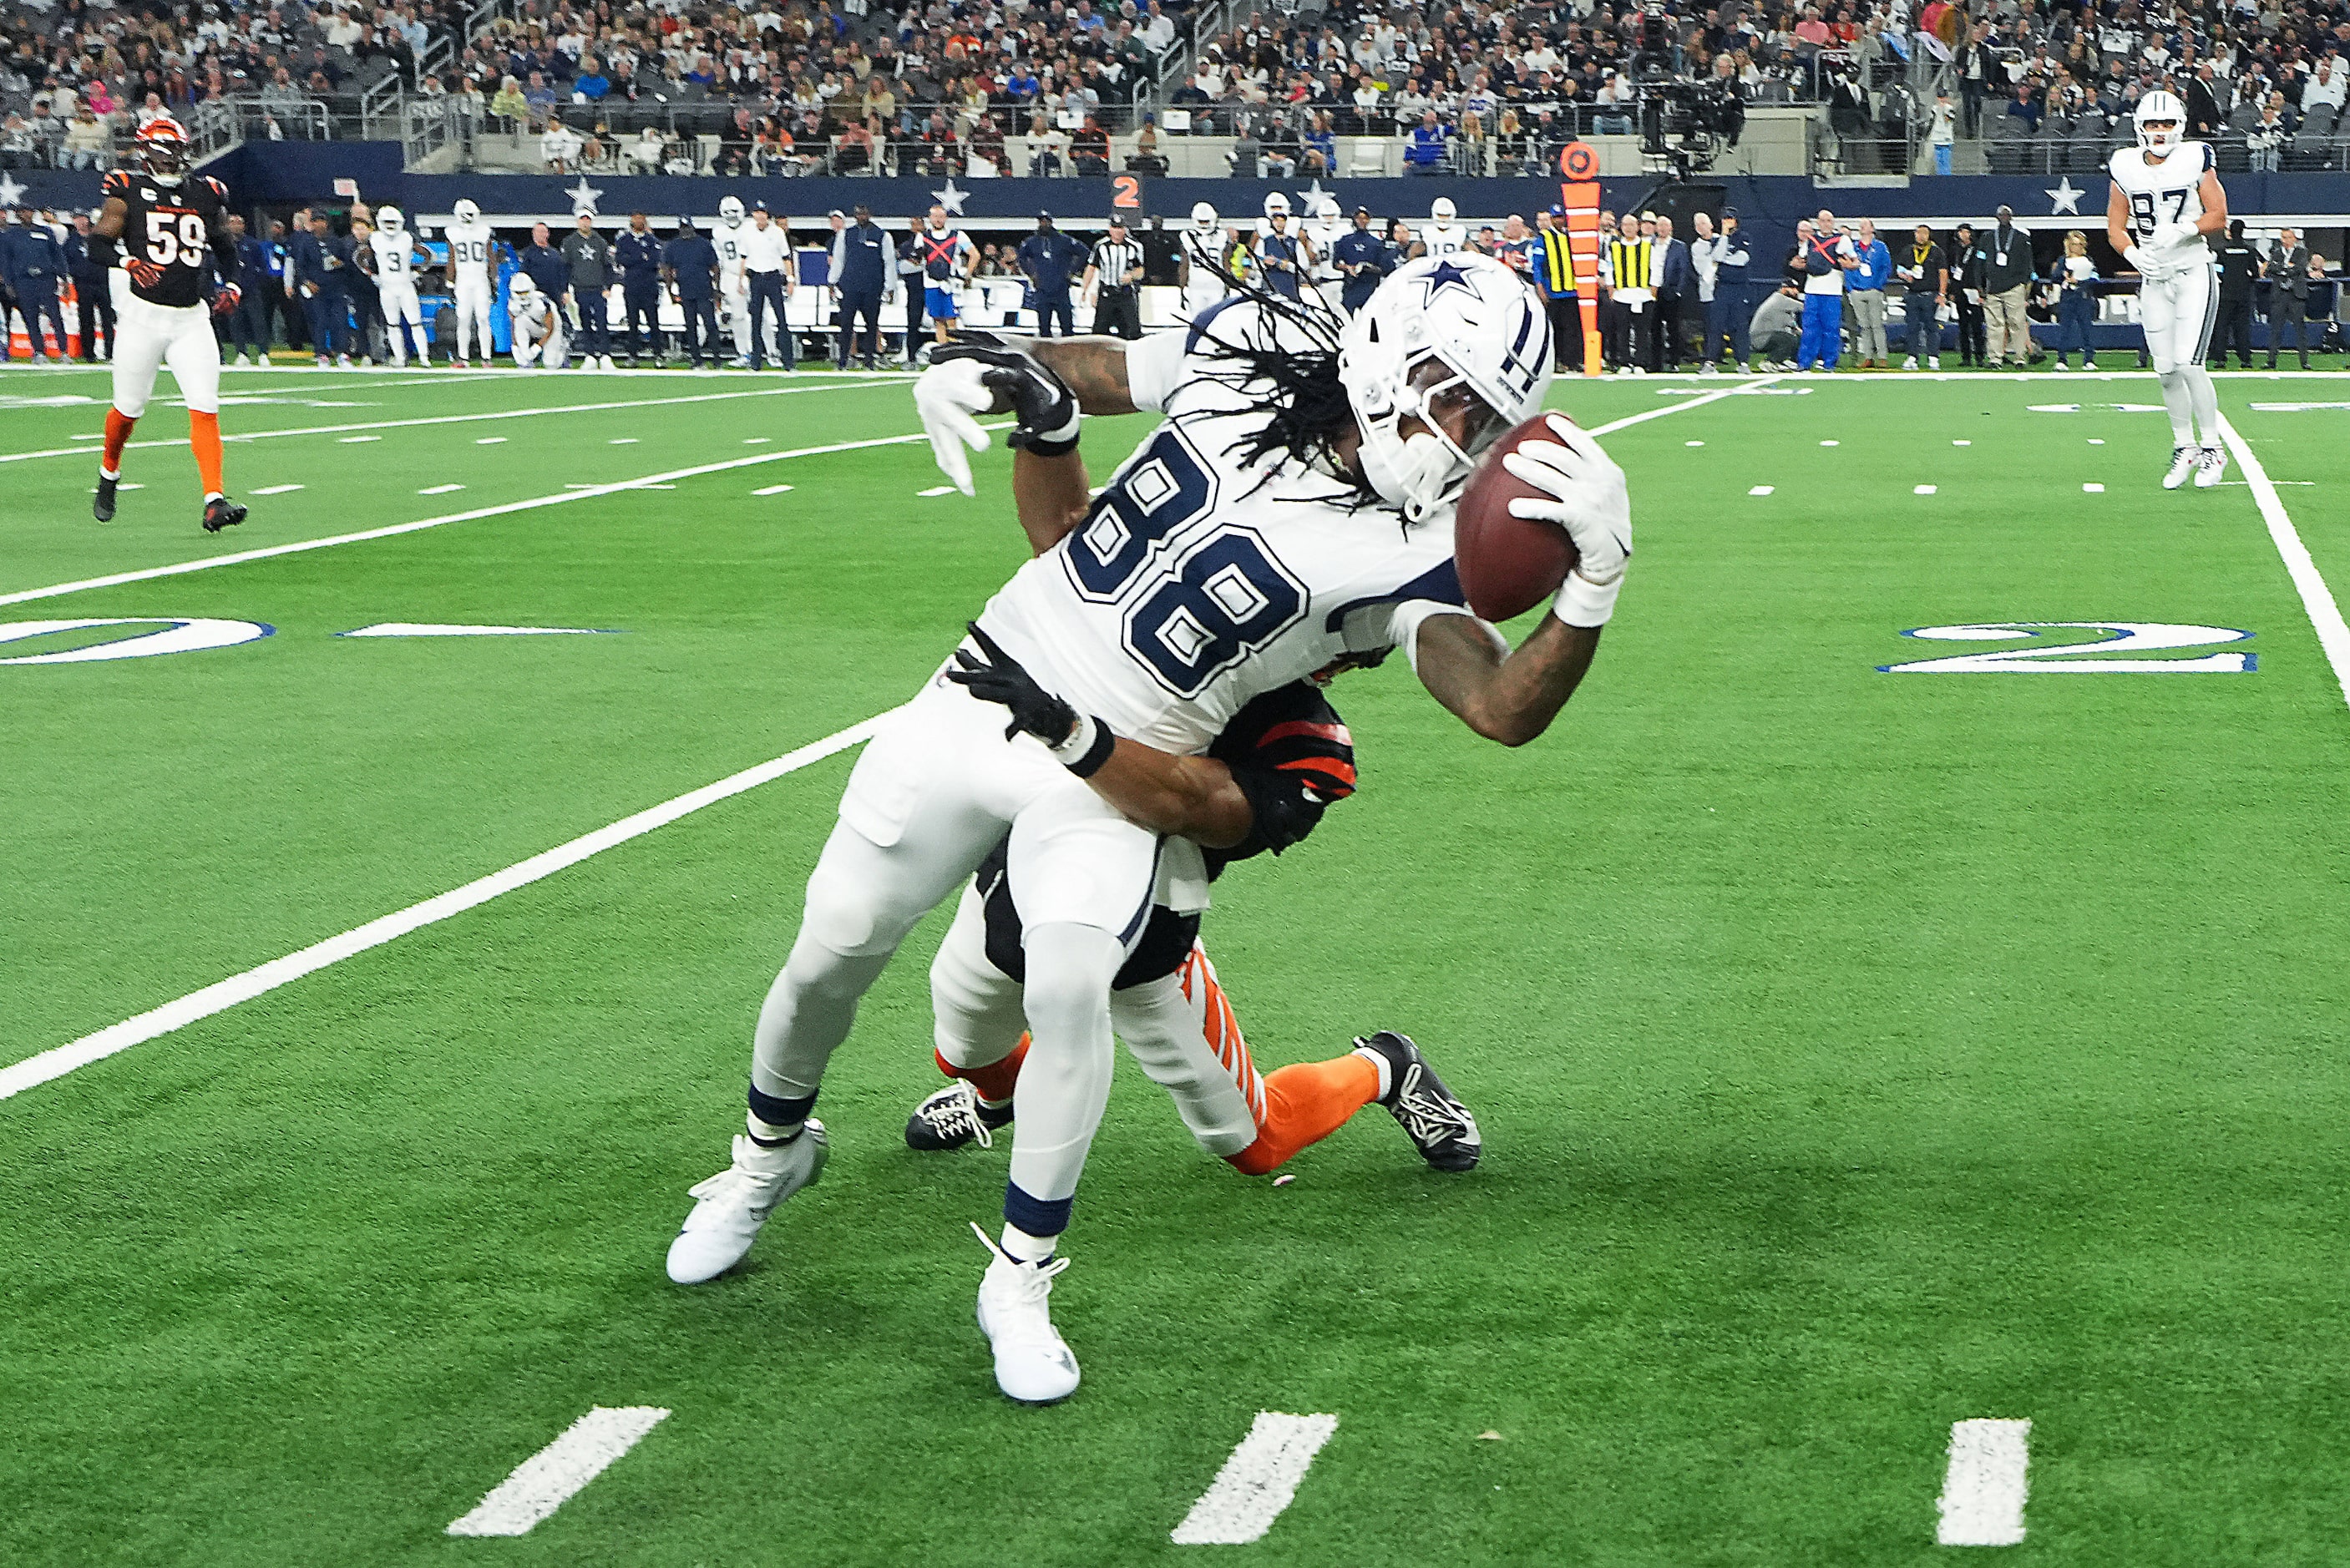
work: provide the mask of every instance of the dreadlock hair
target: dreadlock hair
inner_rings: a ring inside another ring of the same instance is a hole
[[[1367,480],[1357,476],[1337,452],[1338,440],[1357,428],[1356,414],[1339,374],[1340,319],[1326,306],[1315,308],[1215,263],[1210,265],[1232,292],[1225,304],[1246,302],[1258,307],[1244,328],[1227,329],[1224,337],[1202,331],[1198,340],[1211,366],[1205,378],[1250,396],[1269,414],[1263,425],[1227,446],[1226,453],[1246,468],[1275,456],[1250,493],[1265,484],[1284,463],[1294,461],[1335,475],[1346,488],[1332,496],[1305,498],[1346,505],[1350,510],[1386,504]],[[1284,326],[1295,328],[1307,346],[1282,342]],[[1178,422],[1204,415],[1178,416]]]

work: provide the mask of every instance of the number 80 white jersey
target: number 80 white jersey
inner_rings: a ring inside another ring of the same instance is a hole
[[[2159,224],[2169,222],[2195,223],[2205,212],[2199,190],[2205,173],[2216,166],[2209,143],[2184,140],[2159,162],[2149,162],[2139,147],[2119,149],[2110,159],[2109,174],[2130,205],[2128,230],[2134,239],[2143,243]],[[2191,256],[2191,248],[2182,259]]]
[[[487,223],[451,223],[447,230],[451,258],[450,278],[453,286],[460,291],[489,293],[493,272],[494,234]]]
[[[1238,300],[1217,307],[1187,329],[1156,335],[1128,347],[1126,366],[1135,405],[1170,415],[1118,470],[1077,526],[1055,548],[1025,565],[989,604],[979,623],[1046,687],[1123,735],[1182,754],[1201,753],[1253,698],[1311,674],[1343,654],[1389,648],[1393,606],[1420,597],[1460,603],[1450,508],[1407,531],[1395,509],[1376,504],[1350,510],[1348,483],[1278,453],[1244,468],[1232,446],[1263,426],[1267,386],[1235,389],[1202,372],[1229,373],[1229,362],[1203,358],[1204,337],[1237,342],[1258,332],[1259,306]]]

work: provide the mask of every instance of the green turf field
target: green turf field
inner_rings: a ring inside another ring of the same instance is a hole
[[[1104,1564],[1210,1557],[1300,1564],[1899,1564],[1932,1561],[1952,1422],[2030,1419],[2026,1563],[2314,1564],[2350,1552],[2350,1294],[2343,1289],[2350,711],[2272,529],[2285,518],[2324,580],[2350,585],[2350,380],[2226,378],[2221,408],[2277,488],[2159,491],[2168,437],[2147,377],[1574,381],[1554,400],[1606,438],[1633,482],[1639,561],[1590,680],[1545,739],[1514,753],[1480,742],[1420,692],[1401,662],[1338,683],[1364,784],[1305,846],[1229,875],[1205,933],[1262,1065],[1329,1055],[1374,1027],[1410,1031],[1481,1115],[1488,1154],[1468,1178],[1433,1175],[1376,1106],[1269,1183],[1200,1155],[1156,1088],[1122,1064],[1053,1303],[1087,1380],[1067,1406],[1031,1411],[999,1397],[970,1311],[1006,1151],[909,1154],[904,1113],[933,1086],[924,977],[935,918],[884,978],[825,1085],[831,1168],[772,1222],[743,1272],[700,1291],[666,1282],[662,1250],[739,1122],[749,1034],[850,761],[838,753],[0,1102],[0,1563]],[[102,376],[0,372],[0,621],[226,619],[273,631],[200,652],[0,667],[0,1067],[38,1056],[836,733],[907,698],[1023,554],[1000,447],[979,461],[980,498],[941,494],[902,379],[253,372],[229,378],[229,478],[252,520],[203,536],[180,410],[158,398],[111,525],[88,516]],[[1338,1417],[1291,1504],[1253,1547],[1176,1546],[1172,1532],[1262,1410]],[[671,1414],[527,1536],[452,1540],[445,1527],[594,1406]],[[1962,671],[1878,668],[2109,637],[2136,626],[2140,656],[2251,668],[2099,673],[2129,648]],[[144,628],[1,629],[0,659],[73,650]],[[593,636],[348,639],[390,622],[596,629]],[[150,570],[480,511],[449,524],[166,576]],[[1103,420],[1087,436],[1098,477],[1145,427]],[[1902,632],[2053,622],[2035,638],[1925,640]]]

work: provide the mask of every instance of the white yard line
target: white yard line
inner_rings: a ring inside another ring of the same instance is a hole
[[[717,802],[795,771],[866,739],[885,714],[873,717],[782,757],[689,793],[452,890],[213,984],[171,1002],[0,1070],[1,1100],[259,996],[329,965],[482,904]],[[163,576],[554,504],[670,480],[817,453],[915,442],[928,438],[915,434],[754,455],[584,491],[574,491],[413,523],[0,597],[0,605]],[[1595,430],[1595,435],[1693,408],[1742,390],[1734,389],[1638,414]],[[1280,1420],[1336,1420],[1336,1417],[1281,1417]]]
[[[924,441],[929,438],[918,433],[767,452],[580,488],[378,528],[293,542],[209,558],[131,571],[0,595],[0,607],[16,604],[416,532],[453,524],[567,504],[625,491],[663,487],[675,481],[728,470],[795,458]]]
[[[545,1520],[627,1452],[671,1412],[654,1407],[594,1407],[546,1448],[519,1466],[473,1510],[445,1528],[451,1536],[506,1537],[522,1535]]]
[[[282,987],[310,973],[479,906],[704,808],[819,762],[867,739],[882,716],[875,716],[776,758],[650,807],[463,886],[210,985],[164,1005],[0,1069],[0,1099],[5,1099]]]
[[[2025,1536],[2023,1512],[2027,1497],[2028,1438],[2032,1423],[2027,1419],[1976,1419],[1960,1420],[1951,1426],[1945,1485],[1939,1500],[1938,1545],[2000,1546],[2022,1543]]]
[[[1175,1544],[1246,1544],[1262,1539],[1290,1502],[1317,1453],[1334,1433],[1339,1418],[1334,1414],[1295,1415],[1259,1411],[1250,1430],[1170,1538]]]
[[[691,396],[547,406],[462,414],[247,431],[223,431],[224,441],[232,444],[286,437],[337,434],[522,419],[548,415],[689,405],[712,401],[837,391],[860,386],[898,385],[892,382],[871,379],[698,394]],[[90,448],[81,446],[0,454],[0,462],[88,455]],[[128,449],[178,447],[186,444],[183,435],[173,438],[128,442]]]
[[[1765,375],[1748,379],[1689,400],[1667,404],[1595,427],[1589,433],[1597,436],[1710,404],[1731,397],[1748,394],[1770,386],[1783,378],[1778,375]]]
[[[2220,422],[2220,431],[2250,486],[2275,546],[2296,589],[2345,698],[2350,703],[2350,629],[2332,592],[2301,539],[2271,479],[2248,442],[2223,415]]]

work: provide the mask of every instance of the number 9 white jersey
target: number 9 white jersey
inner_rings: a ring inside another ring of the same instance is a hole
[[[487,223],[452,223],[447,230],[451,256],[451,280],[453,287],[460,292],[489,294],[491,286],[494,238]]]
[[[1375,503],[1350,510],[1347,483],[1279,453],[1243,468],[1232,446],[1264,425],[1266,385],[1228,386],[1229,364],[1200,354],[1209,337],[1237,344],[1259,335],[1259,306],[1238,298],[1215,307],[1190,328],[1158,334],[1128,346],[1125,363],[1135,406],[1170,415],[1120,466],[1076,528],[1054,549],[1026,564],[990,603],[978,622],[1045,686],[1122,735],[1186,755],[1203,752],[1248,701],[1319,670],[1343,654],[1388,649],[1392,607],[1412,598],[1460,603],[1450,507],[1408,530],[1394,509]]]
[[[745,286],[744,265],[745,253],[743,230],[738,228],[729,228],[723,223],[712,232],[712,239],[720,259],[720,276],[722,287],[740,293]]]
[[[2148,162],[2142,149],[2133,147],[2117,150],[2110,159],[2109,174],[2129,204],[2128,233],[2142,244],[2159,224],[2171,222],[2195,223],[2205,213],[2199,192],[2202,176],[2216,166],[2210,144],[2195,140],[2182,140],[2160,162]],[[2184,247],[2183,262],[2191,256],[2191,248]]]

